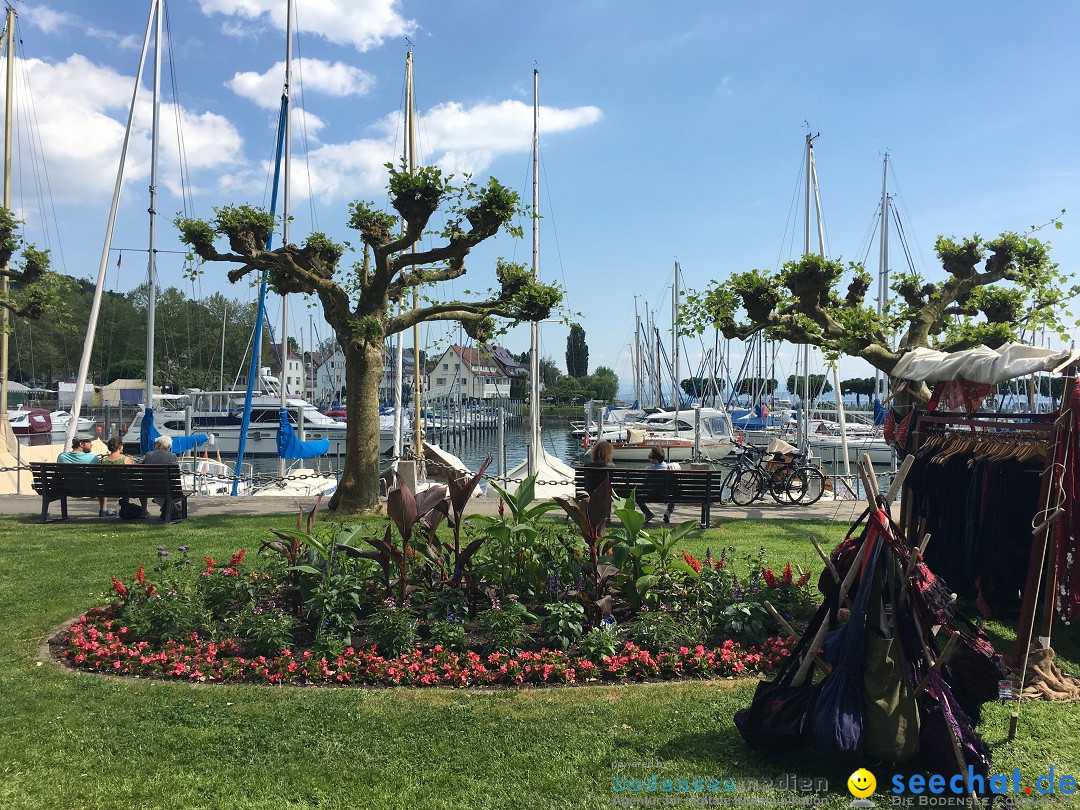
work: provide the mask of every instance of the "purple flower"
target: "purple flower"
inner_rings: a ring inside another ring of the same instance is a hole
[[[183,545],[178,547],[178,551],[185,552],[189,550],[189,546]]]
[[[160,552],[165,550],[164,546],[159,545],[159,546],[156,547],[156,550]]]

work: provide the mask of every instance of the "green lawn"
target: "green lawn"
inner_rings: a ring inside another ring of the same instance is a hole
[[[269,525],[290,526],[292,517],[200,517],[175,526],[87,522],[41,526],[30,516],[0,519],[0,806],[42,808],[587,808],[612,806],[612,762],[663,761],[666,776],[726,779],[769,778],[788,773],[828,779],[832,791],[825,807],[847,807],[851,800],[843,784],[856,763],[838,763],[810,753],[769,760],[749,751],[731,724],[732,713],[749,702],[755,680],[486,692],[445,690],[311,689],[193,685],[108,678],[66,671],[38,654],[42,643],[57,625],[99,602],[112,574],[131,575],[140,561],[153,563],[156,545],[190,545],[196,554],[224,555],[243,546],[253,551]],[[1008,708],[988,706],[982,731],[993,748],[996,773],[1020,768],[1026,781],[1054,767],[1056,774],[1080,774],[1080,706],[1037,704],[1024,706],[1018,740],[1007,744]],[[771,565],[793,561],[818,570],[808,538],[813,533],[829,548],[843,536],[844,525],[793,521],[743,521],[696,534],[687,545],[695,555],[733,545],[743,554],[765,543]],[[1075,672],[1080,653],[1075,634],[1054,638],[1065,667]],[[623,768],[623,775],[646,776],[650,770]],[[886,769],[877,769],[879,784],[889,779]]]

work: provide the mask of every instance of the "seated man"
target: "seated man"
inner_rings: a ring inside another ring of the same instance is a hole
[[[72,450],[61,453],[57,458],[57,463],[90,464],[100,462],[100,456],[91,451],[93,440],[89,435],[81,434],[74,437],[72,441]],[[107,498],[99,497],[99,517],[112,517],[116,515],[115,511],[107,508]]]
[[[649,463],[644,468],[648,470],[676,470],[680,469],[680,465],[676,463],[666,461],[664,451],[658,447],[653,447],[648,457]],[[664,523],[669,523],[670,519],[675,507],[675,503],[668,503],[663,518]],[[650,522],[654,514],[643,504],[638,503],[646,517],[646,522]]]
[[[179,465],[179,459],[172,451],[172,437],[163,434],[155,440],[154,449],[145,455],[139,463],[144,464],[160,465],[164,464]],[[144,497],[140,499],[143,512],[142,517],[146,519],[149,515],[147,509],[148,499]],[[172,516],[162,516],[171,520]]]

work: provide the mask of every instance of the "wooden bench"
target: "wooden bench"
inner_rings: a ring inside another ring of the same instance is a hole
[[[187,519],[187,499],[194,491],[183,489],[180,468],[176,465],[131,465],[59,463],[31,463],[34,490],[42,496],[41,523],[47,522],[50,502],[60,500],[62,519],[68,518],[67,498],[157,498],[163,502],[162,520],[168,522],[177,508],[182,519]]]
[[[721,487],[728,470],[654,470],[623,468],[575,467],[575,487],[577,495],[593,492],[606,479],[610,480],[613,493],[616,497],[626,497],[635,489],[638,502],[645,503],[688,503],[699,504],[701,508],[701,525],[707,528],[710,524],[712,502],[721,500]]]

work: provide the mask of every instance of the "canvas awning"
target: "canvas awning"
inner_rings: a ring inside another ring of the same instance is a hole
[[[1007,344],[997,349],[981,346],[974,349],[947,353],[920,347],[903,355],[891,373],[893,377],[914,381],[937,381],[963,379],[968,381],[992,385],[1008,380],[1040,372],[1056,372],[1080,359],[1080,349],[1052,350],[1020,344]]]

